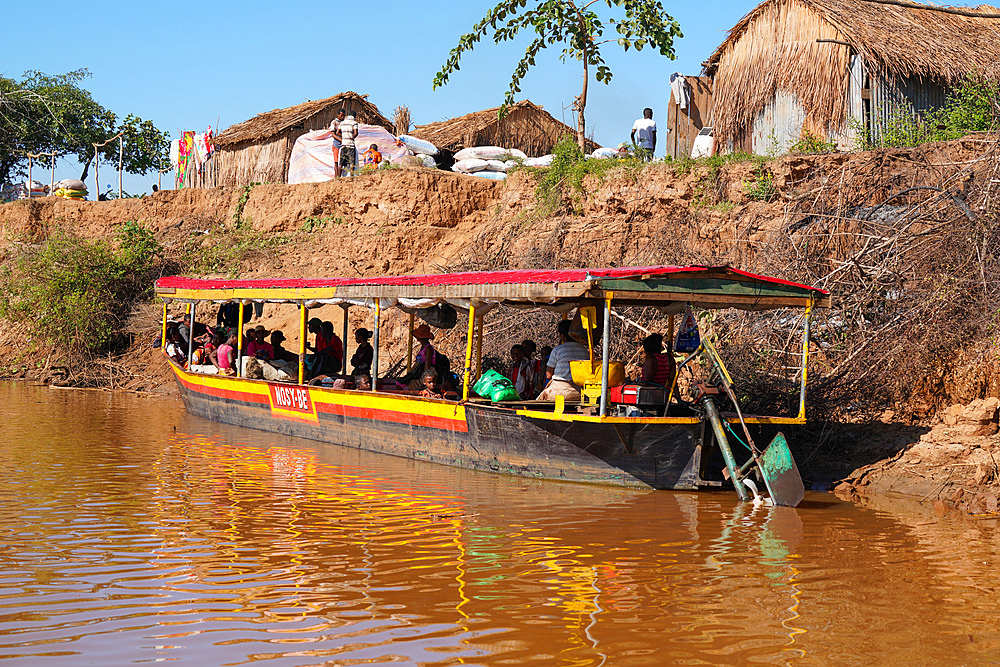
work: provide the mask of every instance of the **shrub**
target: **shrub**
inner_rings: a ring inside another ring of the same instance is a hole
[[[25,326],[30,335],[70,353],[95,354],[116,349],[129,342],[124,326],[136,303],[152,296],[153,282],[163,267],[161,249],[149,230],[134,222],[124,224],[112,241],[88,241],[59,228],[41,244],[21,250],[0,273],[0,316]]]

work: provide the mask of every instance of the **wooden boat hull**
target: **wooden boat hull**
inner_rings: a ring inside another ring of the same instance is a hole
[[[172,366],[187,410],[192,414],[215,421],[428,462],[526,477],[626,487],[695,490],[701,485],[701,426],[697,424],[615,424],[550,420],[523,416],[513,409],[489,405],[467,404],[379,392],[359,392],[190,373]]]

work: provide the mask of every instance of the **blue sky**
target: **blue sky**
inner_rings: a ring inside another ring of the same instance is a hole
[[[2,75],[16,78],[30,68],[54,75],[85,67],[94,75],[83,84],[96,100],[122,117],[130,113],[149,119],[176,139],[179,131],[226,127],[265,111],[325,97],[348,89],[365,94],[388,117],[397,105],[409,106],[413,122],[421,125],[501,104],[512,72],[528,42],[528,35],[500,47],[487,40],[463,57],[462,66],[445,87],[432,91],[432,80],[459,39],[495,2],[472,0],[409,1],[387,0],[282,3],[201,1],[64,3],[46,2],[41,19],[25,9],[25,22],[8,19],[0,25]],[[610,86],[591,82],[587,111],[588,130],[600,144],[614,146],[627,139],[632,124],[646,105],[654,108],[654,119],[664,121],[671,72],[699,75],[701,65],[737,21],[757,3],[751,0],[723,0],[709,4],[663,5],[680,24],[684,36],[675,43],[677,59],[672,61],[650,51],[622,53],[616,45],[605,45],[605,57],[615,76]],[[583,73],[578,61],[559,62],[557,50],[549,49],[524,79],[520,98],[528,98],[568,124],[574,124],[569,106],[580,91]],[[125,175],[125,190],[134,193],[148,192],[156,174],[144,177]],[[80,176],[75,160],[57,162],[56,179]],[[102,182],[111,181],[111,169],[102,169]],[[601,16],[610,15],[601,2]]]

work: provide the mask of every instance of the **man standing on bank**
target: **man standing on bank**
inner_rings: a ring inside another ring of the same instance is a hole
[[[630,135],[632,143],[642,149],[642,159],[646,161],[651,161],[655,150],[656,140],[656,123],[652,120],[653,110],[647,107],[643,111],[643,118],[636,120],[631,131]],[[638,142],[636,135],[638,132]]]
[[[359,124],[355,119],[353,115],[348,115],[339,125],[339,130],[341,138],[341,143],[339,164],[342,176],[348,171],[352,176],[356,174],[358,167],[358,159],[355,142],[359,129]]]
[[[335,118],[331,123],[330,127],[333,137],[333,142],[332,151],[335,163],[334,162],[335,177],[339,178],[341,174],[340,159],[340,151],[342,144],[342,139],[340,129],[340,125],[345,119],[346,113],[345,109],[340,109]]]

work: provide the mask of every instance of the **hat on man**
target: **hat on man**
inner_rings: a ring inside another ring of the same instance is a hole
[[[270,335],[270,331],[267,329],[262,325],[257,325],[254,329],[255,332],[264,336]]]
[[[431,331],[430,327],[425,323],[424,323],[414,329],[412,334],[414,338],[421,340],[434,340],[434,335]]]
[[[284,342],[286,340],[285,336],[281,330],[275,330],[271,335],[272,343]]]

